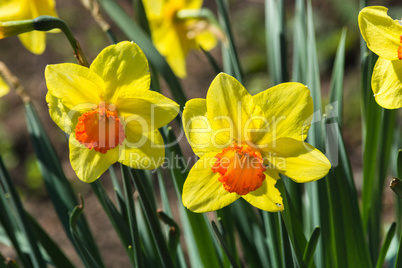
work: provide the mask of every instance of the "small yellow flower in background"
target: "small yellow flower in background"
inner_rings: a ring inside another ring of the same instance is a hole
[[[92,182],[107,170],[109,166],[117,161],[132,168],[145,169],[154,169],[161,165],[164,157],[164,143],[158,129],[171,121],[177,116],[179,109],[178,104],[158,93],[150,90],[150,77],[147,60],[144,54],[136,44],[127,41],[107,47],[98,55],[89,68],[70,63],[51,65],[47,66],[45,72],[46,83],[49,91],[46,97],[49,107],[50,116],[61,129],[69,135],[69,147],[71,164],[79,179],[86,182]]]
[[[40,16],[47,15],[57,17],[57,14],[55,10],[55,4],[54,0],[4,0],[0,2],[0,22],[5,22],[21,20],[30,20]],[[46,36],[45,32],[35,31],[24,33],[19,35],[19,38],[23,45],[30,51],[35,54],[41,54],[44,52],[46,45]],[[1,31],[1,24],[0,26],[0,33]]]
[[[167,61],[177,76],[181,78],[186,77],[186,56],[191,49],[199,49],[199,46],[208,51],[215,47],[217,43],[215,36],[211,30],[210,24],[205,20],[193,18],[179,18],[177,15],[179,11],[188,10],[199,10],[202,6],[203,0],[149,0],[143,1],[148,21],[150,26],[152,38],[155,45],[159,52],[166,57]]]
[[[372,78],[372,89],[374,93],[375,99],[380,106],[389,109],[396,109],[402,107],[402,28],[401,21],[394,20],[387,15],[387,8],[380,6],[367,7],[361,10],[358,18],[360,30],[363,37],[367,44],[368,48],[379,56],[378,60],[374,68]]]
[[[276,181],[280,178],[279,173],[283,174],[300,183],[309,182],[322,178],[328,173],[331,166],[327,158],[319,151],[309,144],[305,143],[313,112],[313,102],[308,88],[299,83],[284,83],[266,90],[254,96],[250,95],[244,87],[234,78],[226,74],[221,73],[213,80],[208,91],[206,99],[193,99],[187,102],[183,114],[183,124],[187,138],[195,154],[200,158],[192,168],[185,182],[183,189],[183,204],[190,210],[196,212],[205,212],[217,210],[228,205],[241,197],[257,208],[268,211],[280,211],[284,209],[280,193],[275,187]]]
[[[4,81],[2,77],[0,75],[0,97],[2,97],[8,94],[10,90],[8,84]]]

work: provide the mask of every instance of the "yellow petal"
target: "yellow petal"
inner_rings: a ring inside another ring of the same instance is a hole
[[[70,161],[73,169],[76,173],[77,177],[81,180],[88,183],[92,182],[99,178],[109,167],[111,165],[117,161],[119,156],[119,147],[117,147],[108,151],[104,154],[98,152],[92,149],[91,150],[87,148],[76,140],[73,133],[69,137],[70,157]]]
[[[57,125],[60,128],[69,135],[73,132],[78,121],[78,117],[82,115],[82,113],[91,109],[91,107],[84,109],[78,111],[72,110],[65,106],[60,99],[55,97],[49,92],[48,92],[46,96],[46,102],[48,103],[50,116]]]
[[[189,40],[185,36],[185,32],[184,25],[174,26],[168,23],[165,23],[159,27],[155,26],[154,30],[152,32],[152,38],[155,45],[160,53],[165,56],[167,61],[169,65],[173,71],[178,77],[183,78],[187,76],[186,67],[186,57],[190,49],[191,45]]]
[[[149,90],[132,90],[129,95],[121,95],[117,100],[116,105],[119,116],[123,116],[125,121],[130,121],[134,124],[138,124],[137,130],[137,133],[147,132],[161,127],[167,124],[175,118],[180,110],[179,105],[173,101],[159,93]]]
[[[280,138],[270,144],[269,148],[261,149],[263,158],[268,160],[271,167],[295,181],[295,182],[302,183],[314,181],[322,178],[328,174],[331,164],[325,155],[308,143],[303,142],[289,138]]]
[[[375,99],[379,105],[387,109],[397,109],[402,107],[402,61],[398,60],[394,61],[390,61],[382,58],[378,58],[377,62],[374,68],[372,78],[372,88],[374,93]]]
[[[45,77],[48,90],[53,96],[59,98],[67,108],[75,110],[80,110],[83,106],[87,106],[93,104],[97,104],[101,101],[101,97],[104,93],[104,84],[101,78],[90,70],[90,69],[76,64],[64,63],[66,64],[48,65],[45,70]]]
[[[185,105],[183,113],[183,127],[188,141],[195,154],[200,157],[209,152],[214,152],[219,153],[225,146],[225,142],[223,141],[216,140],[216,134],[215,136],[210,122],[207,115],[206,99],[190,99]]]
[[[21,15],[23,14],[24,0],[16,0],[12,1],[0,1],[0,21],[4,22],[5,21],[21,20],[26,19]]]
[[[217,44],[217,40],[215,36],[215,35],[210,32],[207,31],[203,31],[203,32],[197,35],[195,39],[196,43],[204,49],[204,50],[208,51],[213,49]]]
[[[34,18],[38,16],[48,15],[49,16],[57,17],[57,14],[55,8],[55,1],[53,0],[36,0],[34,1],[30,1],[34,6],[35,11]]]
[[[224,135],[229,143],[234,140],[243,142],[250,141],[249,132],[250,129],[257,129],[261,126],[257,123],[262,123],[258,120],[263,117],[260,107],[254,105],[253,98],[242,85],[233,77],[224,73],[219,73],[212,82],[208,91],[206,101],[207,101],[208,117],[214,130],[228,130],[219,134],[219,140],[225,140]]]
[[[23,33],[18,36],[21,42],[24,46],[27,49],[31,52],[38,55],[42,54],[44,52],[46,45],[46,37],[45,32],[36,31],[32,31],[32,32]]]
[[[234,193],[229,193],[224,189],[222,183],[218,182],[219,173],[214,173],[211,168],[213,163],[216,161],[215,154],[207,154],[200,158],[191,169],[183,187],[182,200],[185,207],[194,212],[200,213],[212,211],[220,209],[230,204],[239,198],[241,196]]]
[[[288,83],[283,83],[266,90],[254,96],[253,99],[256,105],[260,106],[264,114],[266,121],[263,128],[259,134],[253,140],[256,144],[265,145],[276,139],[283,137],[287,137],[302,141],[306,139],[312,118],[313,112],[313,101],[310,95],[310,91],[307,87],[299,83],[292,82]]]
[[[142,169],[151,170],[157,168],[163,164],[164,160],[165,153],[164,148],[164,143],[161,135],[158,130],[155,130],[147,133],[139,134],[136,133],[129,127],[125,129],[126,139],[124,145],[120,146],[121,152],[118,161],[123,164],[130,167],[138,169]]]
[[[4,81],[2,77],[0,75],[0,97],[2,97],[9,93],[10,90],[8,84]]]
[[[275,188],[276,181],[280,178],[276,170],[269,169],[264,172],[266,176],[264,181],[261,187],[254,191],[247,194],[248,195],[241,196],[252,205],[262,210],[273,212],[281,211],[284,209],[280,193],[277,188]]]
[[[400,36],[402,35],[402,27],[397,20],[394,20],[387,15],[387,8],[380,6],[372,6],[364,8],[360,11],[358,19],[361,33],[364,39],[367,43],[368,48],[381,57],[390,60],[394,60],[398,59],[398,49],[401,44]]]
[[[118,97],[122,94],[130,94],[130,92],[138,90],[148,90],[150,86],[150,78],[148,62],[143,52],[135,43],[125,41],[118,44],[109,46],[101,51],[90,66],[90,70],[92,71],[102,78],[105,84],[105,100],[109,103],[115,103]]]

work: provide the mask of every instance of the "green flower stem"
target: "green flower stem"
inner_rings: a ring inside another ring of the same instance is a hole
[[[78,42],[65,22],[58,18],[49,16],[41,16],[32,20],[34,28],[34,30],[43,31],[48,31],[54,29],[60,29],[65,35],[69,41],[74,51],[74,55],[76,58],[79,64],[84,66],[89,67],[89,64]]]

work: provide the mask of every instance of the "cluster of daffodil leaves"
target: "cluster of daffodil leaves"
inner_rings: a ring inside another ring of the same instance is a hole
[[[134,1],[138,23],[127,27],[127,15],[114,0],[103,0],[98,2],[127,36],[134,40],[117,42],[109,27],[103,28],[115,44],[105,47],[89,65],[78,43],[65,23],[57,17],[54,0],[0,0],[0,38],[18,35],[21,42],[31,53],[40,54],[45,50],[46,31],[65,34],[79,63],[48,64],[44,72],[47,89],[46,100],[51,118],[67,137],[70,163],[78,179],[91,185],[125,247],[131,264],[136,267],[157,266],[237,266],[242,263],[254,267],[314,267],[314,262],[319,267],[365,267],[384,262],[385,257],[373,240],[366,244],[364,232],[347,226],[357,217],[356,228],[362,225],[365,232],[369,228],[373,198],[363,208],[363,221],[360,216],[353,178],[349,178],[347,155],[338,162],[327,143],[336,145],[336,152],[344,150],[342,138],[329,139],[331,131],[316,124],[321,102],[319,95],[303,83],[278,80],[275,86],[253,95],[242,85],[242,77],[228,18],[228,10],[223,1],[217,1],[220,24],[212,11],[202,7],[203,0],[162,0]],[[377,104],[387,109],[402,108],[402,26],[400,21],[392,20],[384,7],[366,7],[358,15],[361,33],[369,49],[379,56],[372,73],[371,86]],[[151,171],[158,169],[160,193],[165,206],[170,203],[162,181],[165,156],[174,153],[182,155],[179,145],[170,143],[176,139],[172,128],[167,126],[173,119],[178,123],[198,160],[184,176],[168,166],[179,200],[180,216],[185,223],[177,224],[170,213],[157,212],[148,195],[155,196],[154,188],[145,186]],[[191,50],[207,56],[218,75],[210,83],[206,97],[185,100],[179,79],[187,77],[186,57]],[[91,249],[91,238],[85,238],[85,222],[80,214],[84,206],[77,203],[73,207],[56,208],[65,228],[85,266],[92,267],[104,266],[95,248]],[[50,244],[41,241],[37,244],[48,253],[46,258],[30,243],[28,249],[29,260],[20,259],[23,265],[41,267],[47,261],[57,266],[68,261],[52,253]],[[300,202],[306,198],[322,212],[313,223],[318,225],[309,239],[311,230],[303,234]],[[248,202],[232,205],[244,219],[249,218],[253,236],[265,237],[262,246],[243,240],[244,227],[236,227],[240,238],[235,235],[234,226],[241,225],[235,211],[224,208],[241,198]],[[115,207],[104,194],[99,179],[108,170],[114,181],[119,208]],[[59,194],[51,175],[52,167],[63,174],[54,162],[49,167],[43,157],[38,156],[45,181],[52,194]],[[138,192],[149,235],[142,234],[132,194],[131,182]],[[337,238],[341,232],[354,233],[350,238],[364,244],[363,249],[354,249],[354,258],[342,251],[351,240]],[[229,66],[222,73],[209,51],[222,45]],[[34,121],[41,126],[29,100],[23,99],[27,108],[27,116],[31,136],[47,134],[35,133]],[[53,149],[37,138],[34,145],[36,154],[54,154]],[[166,81],[175,101],[160,93],[158,71]],[[213,221],[212,228],[201,213],[218,211],[220,228]],[[120,162],[124,196],[115,177],[114,164]],[[100,17],[96,1],[83,1],[98,21]],[[18,248],[19,239],[11,237],[4,218],[2,224],[18,254],[26,249]],[[273,14],[271,8],[281,8],[280,1],[266,1],[267,15]],[[163,233],[156,215],[171,228],[167,237]],[[0,96],[8,94],[9,86],[0,79]],[[187,248],[180,245],[180,227],[186,238]],[[308,183],[304,192],[298,183],[318,181],[316,185]],[[9,85],[21,93],[10,78],[3,74]],[[328,123],[330,115],[324,115],[324,127]],[[335,229],[336,221],[345,229]],[[253,254],[258,254],[258,260],[252,261]],[[26,236],[28,231],[24,224],[22,229]],[[270,250],[266,258],[262,249]],[[345,183],[352,186],[342,191]],[[337,218],[345,212],[345,220]],[[356,263],[355,258],[361,258],[361,264]],[[185,250],[189,255],[189,261],[184,256]],[[272,212],[282,212],[282,217]],[[37,226],[33,236],[38,236]],[[209,253],[214,256],[205,260]],[[402,261],[399,257],[395,267]]]

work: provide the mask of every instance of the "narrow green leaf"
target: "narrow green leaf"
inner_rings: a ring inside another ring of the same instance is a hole
[[[284,263],[282,263],[283,255],[282,249],[282,245],[279,213],[272,213],[264,211],[263,214],[264,224],[265,230],[267,234],[266,240],[268,248],[270,253],[271,261],[271,267],[284,267]]]
[[[233,35],[232,33],[230,21],[228,12],[227,11],[228,9],[226,3],[224,3],[224,0],[216,0],[216,5],[217,3],[219,17],[221,18],[220,23],[221,21],[222,27],[228,39],[228,52],[230,59],[231,65],[234,71],[234,77],[241,83],[243,83],[243,76],[240,64]]]
[[[298,216],[298,212],[294,210],[294,206],[291,201],[287,198],[288,194],[284,186],[283,180],[290,178],[284,177],[280,180],[278,180],[276,186],[281,193],[283,201],[283,205],[285,208],[281,213],[282,218],[286,227],[287,232],[292,245],[293,250],[297,259],[299,267],[307,267],[303,260],[303,252],[307,244],[307,241],[304,235],[303,227]]]
[[[169,226],[168,239],[168,244],[170,255],[175,257],[178,246],[181,232],[179,227],[177,223],[170,217],[161,210],[157,210],[157,215],[160,220]]]
[[[26,212],[29,223],[35,235],[42,246],[46,251],[54,266],[57,267],[63,267],[67,268],[72,267],[70,268],[75,267],[71,262],[60,249],[58,244],[53,241],[49,236],[37,222],[30,214]]]
[[[288,81],[287,68],[287,49],[285,37],[286,35],[285,31],[286,27],[285,22],[285,2],[282,0],[265,0],[265,26],[266,48],[269,66],[270,75],[273,81],[273,86]]]
[[[305,250],[303,256],[303,260],[307,267],[312,267],[314,258],[313,258],[318,241],[320,234],[320,228],[318,227],[316,227],[313,232],[305,248]]]
[[[13,213],[10,208],[10,205],[6,197],[10,198],[10,194],[1,187],[0,188],[0,222],[4,229],[22,264],[26,267],[30,267],[31,263],[27,256],[23,251],[17,238],[17,232],[20,232],[19,228],[19,224],[17,223]],[[0,186],[3,186],[3,180],[1,179]],[[2,161],[1,156],[0,157],[0,161]]]
[[[165,239],[162,233],[160,224],[156,215],[156,211],[153,208],[146,192],[146,188],[144,184],[144,176],[142,170],[137,170],[129,169],[136,188],[138,192],[140,200],[141,205],[145,214],[145,216],[150,227],[154,240],[157,247],[159,257],[164,267],[173,267],[173,262],[168,250]]]
[[[233,268],[234,267],[236,268],[239,267],[239,266],[236,261],[229,249],[222,235],[219,231],[214,221],[211,221],[212,226],[215,233],[215,235],[216,235],[230,262]]]
[[[215,246],[214,238],[210,234],[207,224],[207,219],[206,215],[199,214],[191,212],[183,206],[181,201],[183,185],[189,171],[185,164],[184,158],[181,150],[178,144],[166,147],[166,156],[170,163],[176,163],[177,159],[181,160],[174,167],[170,168],[170,174],[176,193],[178,200],[178,207],[182,224],[183,235],[185,239],[190,261],[192,267],[219,267],[220,263],[218,257],[217,249]],[[164,135],[166,138],[167,144],[174,144],[176,141],[176,137],[170,127],[168,127]]]
[[[334,241],[332,255],[332,260],[336,262],[338,267],[357,267],[355,266],[371,267],[372,265],[365,234],[362,227],[362,221],[360,215],[358,196],[354,182],[350,163],[343,139],[340,127],[335,118],[331,118],[335,123],[326,125],[327,146],[327,155],[330,156],[330,161],[337,164],[330,172],[327,176],[327,193],[330,203],[329,207],[331,219],[331,240]],[[338,162],[335,160],[339,157]]]
[[[128,254],[129,254],[128,249],[130,242],[129,243],[130,231],[128,225],[124,220],[122,216],[118,211],[112,202],[109,198],[100,180],[97,180],[90,184],[90,185],[98,200],[102,206],[103,209],[106,213],[121,241]]]
[[[343,83],[345,63],[345,49],[346,33],[347,31],[345,27],[342,31],[342,34],[339,43],[336,55],[332,73],[330,91],[330,103],[333,107],[335,104],[335,115],[338,116],[338,121],[342,126],[343,118]]]
[[[72,243],[73,241],[70,231],[69,222],[69,216],[74,207],[78,204],[71,186],[64,173],[56,153],[44,128],[32,104],[28,102],[25,106],[27,127],[37,159],[39,167],[41,171],[44,180],[45,186],[53,205],[67,235]],[[82,233],[85,237],[84,243],[100,258],[100,254],[84,216],[79,219],[78,225],[81,235]],[[77,250],[77,246],[73,243],[73,244]]]
[[[383,244],[380,253],[377,263],[376,268],[380,268],[383,267],[386,255],[388,251],[390,245],[395,234],[396,230],[396,222],[393,222],[390,227],[385,237],[384,243]]]
[[[35,237],[30,226],[21,201],[8,173],[4,165],[1,156],[0,158],[0,182],[4,189],[10,196],[10,200],[13,206],[15,211],[15,215],[17,219],[17,222],[20,226],[22,232],[26,238],[28,242],[29,248],[29,255],[31,259],[33,266],[38,267],[45,267],[46,264],[40,251]]]
[[[130,180],[129,168],[121,164],[121,170],[123,181],[123,185],[125,197],[128,219],[129,228],[130,228],[131,239],[129,247],[133,247],[132,248],[133,255],[129,256],[131,262],[134,267],[142,267],[142,255],[140,242],[138,230],[137,223],[135,215],[135,208],[134,204],[132,188]]]
[[[222,73],[222,71],[218,64],[211,54],[212,53],[210,53],[202,48],[201,46],[200,48],[203,53],[204,53],[208,60],[213,70],[216,75],[220,73],[221,71]]]
[[[395,268],[397,268],[402,267],[402,234],[399,239],[399,245],[398,252],[396,256]]]
[[[86,239],[79,232],[77,225],[78,220],[84,209],[84,202],[81,196],[80,195],[81,203],[81,204],[76,206],[72,212],[70,218],[69,225],[70,223],[71,233],[76,244],[78,248],[78,249],[83,257],[84,264],[88,267],[105,267],[101,259],[97,258],[98,257],[94,255],[90,252],[92,251],[86,247],[86,245],[83,240]]]
[[[130,17],[115,0],[99,0],[100,3],[105,11],[115,22],[127,36],[130,39],[137,43],[141,48],[149,61],[158,71],[164,78],[170,89],[177,103],[183,108],[186,101],[186,99],[180,83],[163,56],[155,48],[150,38]]]

